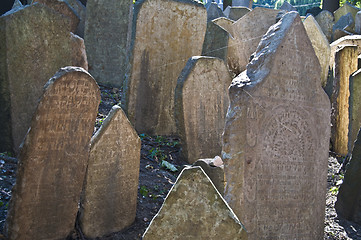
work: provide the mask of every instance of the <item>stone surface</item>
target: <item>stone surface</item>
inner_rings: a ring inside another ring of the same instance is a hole
[[[126,61],[126,53],[128,28],[131,18],[132,5],[133,5],[131,0],[110,0],[106,1],[90,0],[87,3],[87,16],[85,24],[85,30],[84,37],[89,65],[89,71],[94,77],[98,83],[108,86],[117,87],[121,87],[124,81],[127,64]]]
[[[355,33],[360,34],[361,34],[361,11],[359,11],[355,16]]]
[[[86,62],[87,64],[83,40],[70,33],[70,27],[68,19],[39,3],[21,8],[0,17],[0,93],[0,116],[3,126],[0,131],[0,152],[9,151],[17,151],[27,132],[39,98],[42,96],[42,90],[44,85],[54,74],[59,68],[67,66],[79,66],[87,69]]]
[[[341,29],[335,29],[335,31],[333,33],[332,39],[335,41],[343,37],[352,35],[353,34],[345,30]]]
[[[15,0],[13,5],[12,8],[12,9],[21,8],[23,7],[23,5],[20,0]]]
[[[236,6],[242,7],[246,7],[250,9],[252,9],[253,1],[251,0],[232,0],[232,6],[238,7]]]
[[[232,25],[236,22],[232,20],[225,17],[221,17],[216,19],[215,19],[211,22],[213,22],[227,31],[232,37],[233,39],[233,29]]]
[[[328,74],[329,66],[329,62],[331,51],[330,45],[327,38],[326,37],[322,31],[322,30],[312,15],[308,15],[306,19],[303,21],[304,25],[305,28],[309,38],[310,38],[313,48],[320,63],[321,67],[321,83],[323,87],[326,86]]]
[[[324,234],[324,219],[328,153],[330,134],[330,103],[319,82],[321,69],[318,61],[298,13],[290,12],[284,15],[279,22],[271,27],[261,40],[252,60],[247,66],[247,70],[234,79],[229,89],[230,105],[228,109],[223,140],[222,157],[224,164],[226,186],[225,191],[225,199],[245,225],[250,240],[269,239],[322,239]]]
[[[167,196],[160,210],[151,222],[143,236],[144,240],[154,239],[154,240],[200,239],[216,239],[231,240],[238,239],[240,240],[247,239],[247,234],[242,224],[215,188],[208,177],[200,167],[183,169],[176,182]]]
[[[227,91],[228,87],[232,80],[227,67],[221,59],[209,57],[191,57],[180,75],[175,92],[175,115],[178,132],[182,143],[182,154],[187,162],[192,163],[201,158],[208,158],[221,154],[221,138],[224,127],[225,117],[229,103]]]
[[[217,3],[212,1],[213,2],[210,2],[205,5],[207,12],[207,23],[215,19],[220,17],[224,17],[226,15],[224,15],[222,10],[218,5]]]
[[[263,36],[267,31],[269,27],[276,23],[276,17],[279,12],[279,10],[263,8],[256,8],[233,24],[233,33],[234,39],[230,38],[230,42],[228,44],[228,59],[227,63],[231,71],[237,75],[246,69],[246,65],[249,63],[251,56],[256,49],[260,41]]]
[[[331,98],[332,111],[331,116],[331,142],[333,147],[333,151],[339,154],[343,155],[347,155],[349,151],[348,146],[349,124],[349,98],[350,94],[349,87],[349,78],[353,72],[357,70],[358,57],[357,50],[357,46],[349,45],[343,45],[336,49],[334,66],[332,67],[333,71],[333,88]]]
[[[252,10],[246,7],[232,7],[228,6],[225,10],[224,13],[226,17],[234,21],[236,21],[241,18],[245,15],[251,11]]]
[[[33,0],[32,4],[33,4],[37,2],[43,4],[57,12],[69,18],[70,20],[70,31],[74,33],[76,32],[80,21],[79,17],[72,7],[71,7],[67,1],[61,0]]]
[[[75,34],[76,34],[81,37],[84,38],[85,25],[86,13],[86,9],[82,2],[81,2],[78,0],[67,0],[68,4],[74,9],[80,20],[76,31]]]
[[[355,72],[351,74],[349,81],[350,81],[349,86],[350,97],[349,98],[349,124],[348,145],[348,150],[349,154],[352,151],[355,140],[356,141],[359,130],[361,127],[361,75],[361,71],[360,69]]]
[[[207,23],[207,28],[204,40],[202,51],[202,56],[208,56],[217,57],[225,61],[227,60],[229,38],[229,34],[226,30],[215,23],[211,21]]]
[[[216,158],[199,159],[192,165],[196,166],[200,166],[211,180],[214,185],[220,194],[223,196],[224,192],[224,187],[225,183],[224,178],[224,167],[222,159],[218,156],[214,157]]]
[[[345,4],[341,7],[335,11],[334,12],[335,22],[336,22],[343,16],[349,13],[351,13],[353,20],[355,19],[355,16],[360,9],[354,6],[347,2],[345,2]]]
[[[352,32],[354,28],[354,25],[355,23],[351,14],[352,13],[348,13],[340,18],[334,25],[332,30],[334,33],[336,29],[343,30],[350,32]],[[337,39],[333,38],[333,42],[334,41]]]
[[[201,54],[206,30],[207,13],[203,4],[190,0],[185,0],[177,1],[169,0],[166,5],[163,0],[139,0],[134,5],[133,25],[131,31],[131,42],[129,54],[129,71],[126,76],[122,101],[122,107],[138,133],[146,133],[152,135],[170,135],[176,133],[176,127],[174,117],[174,91],[177,84],[177,80],[188,59],[193,56],[197,56]]]
[[[291,11],[297,11],[297,9],[288,2],[286,1],[284,1],[284,2],[280,8],[280,10]]]
[[[117,232],[131,225],[135,219],[137,199],[140,158],[140,139],[122,110],[119,106],[115,105],[103,123],[101,127],[91,139],[91,149],[81,204],[80,225],[84,235],[91,238],[100,237],[110,233]]]
[[[315,19],[318,23],[329,42],[333,41],[332,40],[332,29],[334,21],[334,17],[332,13],[326,10],[324,10],[316,16]]]
[[[74,228],[82,186],[84,180],[89,154],[89,145],[92,134],[100,100],[100,91],[94,79],[81,68],[67,67],[59,70],[48,82],[45,86],[45,91],[32,120],[31,127],[25,139],[19,158],[16,183],[13,189],[7,220],[7,229],[8,239],[65,239]]]

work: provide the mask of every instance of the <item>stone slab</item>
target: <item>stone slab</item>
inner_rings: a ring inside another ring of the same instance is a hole
[[[227,91],[232,79],[226,65],[221,59],[210,57],[191,57],[180,75],[175,91],[175,117],[178,131],[182,144],[182,154],[185,160],[193,164],[197,159],[214,157],[221,154],[221,139],[224,128],[225,117],[229,103]]]
[[[236,21],[241,18],[245,15],[251,11],[252,10],[246,7],[234,7],[228,6],[224,11],[224,15],[228,18],[234,21]]]
[[[288,2],[286,1],[284,1],[284,2],[280,8],[279,8],[280,10],[291,11],[297,11],[297,9]]]
[[[178,77],[190,57],[200,55],[202,51],[202,47],[206,30],[207,13],[203,4],[190,0],[181,0],[177,1],[169,0],[139,0],[134,5],[133,25],[131,31],[131,44],[129,54],[129,72],[127,73],[123,88],[124,92],[122,99],[122,107],[138,133],[146,133],[150,135],[173,135],[176,131],[176,127],[174,117],[174,92],[177,82]]]
[[[251,0],[232,0],[232,6],[235,7],[239,6],[240,7],[246,7],[250,9],[252,9],[253,1]]]
[[[361,71],[360,69],[355,72],[351,74],[349,81],[349,90],[350,94],[349,101],[349,116],[348,147],[348,151],[350,154],[353,148],[354,144],[354,143],[357,139],[358,132],[361,127],[361,105],[360,107],[361,101]]]
[[[333,41],[332,40],[332,29],[334,22],[334,17],[332,13],[326,10],[324,10],[316,16],[315,19],[318,23],[329,42]]]
[[[332,30],[334,33],[337,29],[340,30],[344,30],[348,32],[352,32],[354,31],[354,27],[355,23],[351,13],[349,13],[343,16],[336,22],[335,23]],[[333,38],[333,41],[337,40],[334,36]]]
[[[361,34],[361,11],[359,11],[355,16],[355,33],[360,34]]]
[[[94,79],[82,68],[67,67],[59,70],[46,84],[44,94],[38,105],[36,112],[32,120],[31,127],[24,141],[19,158],[16,183],[12,191],[12,196],[6,223],[8,239],[65,239],[74,228],[82,187],[89,155],[89,147],[100,100],[100,91]]]
[[[212,21],[211,21],[207,23],[207,28],[204,40],[202,51],[202,56],[206,56],[217,57],[225,61],[227,60],[228,50],[229,37],[229,33],[223,28],[218,25]]]
[[[334,12],[335,22],[336,22],[343,16],[349,13],[351,13],[353,20],[355,19],[355,16],[360,9],[347,2],[345,2],[345,4],[336,10]]]
[[[231,36],[233,39],[233,29],[232,25],[236,22],[232,20],[225,17],[221,17],[216,19],[215,19],[211,22],[213,22],[227,31]]]
[[[210,2],[205,5],[207,12],[207,23],[217,18],[221,17],[225,17],[225,16],[222,10],[218,5],[217,3],[212,1],[213,2]]]
[[[84,38],[85,25],[86,13],[86,8],[81,1],[77,0],[67,0],[68,4],[71,6],[78,16],[80,21],[79,22],[77,29],[75,33],[76,34],[82,38]]]
[[[226,186],[225,191],[225,198],[245,226],[250,240],[269,239],[322,239],[324,234],[324,218],[328,155],[330,134],[330,101],[319,83],[321,68],[300,17],[297,12],[287,12],[277,24],[273,25],[263,37],[246,70],[233,80],[229,89],[230,105],[228,109],[223,140],[222,157],[224,164]]]
[[[202,169],[198,167],[183,169],[176,182],[167,196],[160,210],[151,222],[143,236],[143,240],[157,240],[162,239],[166,240],[191,239],[217,239],[232,240],[237,239],[242,240],[247,239],[247,234],[242,224],[216,189]]]
[[[91,147],[89,160],[81,204],[80,225],[84,235],[90,238],[100,237],[111,233],[120,231],[129,226],[134,222],[136,213],[139,173],[141,140],[140,139],[124,113],[120,107],[115,105],[110,112],[100,128],[91,139]]]
[[[126,62],[128,30],[132,15],[132,8],[133,4],[131,0],[110,0],[104,1],[92,0],[88,0],[86,11],[87,16],[86,17],[84,38],[89,65],[89,71],[94,77],[98,83],[105,85],[119,88],[122,86],[125,76],[127,64]]]

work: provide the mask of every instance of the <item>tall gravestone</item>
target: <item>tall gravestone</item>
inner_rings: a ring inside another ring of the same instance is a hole
[[[209,158],[221,154],[221,138],[224,128],[225,117],[229,103],[227,89],[232,80],[226,64],[221,59],[210,57],[191,57],[180,75],[175,92],[175,117],[179,136],[182,142],[182,153],[184,157],[190,164],[201,158]]]
[[[246,70],[233,80],[229,89],[230,103],[227,114],[225,130],[223,138],[222,158],[225,165],[225,199],[245,225],[250,240],[271,239],[323,239],[328,150],[330,133],[330,103],[320,84],[320,65],[299,15],[295,12],[289,12],[282,17],[277,24],[273,25],[263,37]]]
[[[350,94],[349,101],[349,123],[348,146],[348,150],[349,154],[352,151],[354,143],[357,139],[358,132],[361,127],[361,73],[361,69],[360,69],[355,72],[351,74],[349,81],[349,90]]]
[[[78,209],[79,201],[89,155],[89,147],[100,100],[100,91],[94,79],[82,68],[68,67],[59,70],[48,82],[45,86],[45,91],[32,120],[31,127],[24,141],[19,158],[16,183],[12,191],[12,195],[6,225],[8,239],[65,239],[69,233],[73,230]]]
[[[81,203],[80,225],[85,236],[93,238],[102,236],[110,233],[119,231],[131,225],[135,219],[137,199],[140,158],[140,139],[122,110],[119,106],[114,106],[100,128],[92,138],[90,154],[85,181],[83,195]]]
[[[87,69],[87,64],[83,40],[76,36],[71,34],[68,19],[39,3],[16,9],[16,11],[0,16],[0,119],[3,125],[0,131],[0,152],[7,151],[13,151],[17,152],[18,148],[27,132],[38,100],[42,95],[42,89],[44,85],[48,80],[59,68],[67,66],[78,66]]]
[[[215,188],[208,177],[200,167],[183,169],[176,182],[168,194],[161,208],[150,224],[143,236],[143,240],[158,240],[204,239],[243,240],[247,239],[247,234],[242,224],[229,206]]]
[[[315,19],[318,23],[329,42],[333,41],[332,40],[332,29],[334,22],[334,17],[332,13],[326,10],[324,10],[316,16]]]
[[[207,22],[207,28],[204,40],[202,51],[202,56],[208,56],[217,57],[225,61],[227,60],[228,50],[229,37],[229,33],[223,28],[218,25],[212,21],[208,21],[210,22]]]
[[[349,98],[350,94],[349,87],[349,79],[352,73],[356,71],[358,62],[357,57],[357,46],[351,45],[342,45],[336,50],[335,57],[335,62],[333,68],[333,86],[331,98],[332,109],[331,118],[331,142],[333,147],[333,151],[339,154],[343,155],[347,155],[352,149],[348,149],[349,123]]]
[[[131,14],[133,5],[132,0],[109,0],[105,1],[91,0],[87,1],[86,13],[85,30],[84,37],[89,65],[89,71],[100,84],[121,88],[125,75],[126,67],[126,54],[128,26],[131,19]]]
[[[170,135],[175,133],[176,129],[174,117],[174,91],[177,83],[177,79],[188,59],[192,56],[197,56],[201,54],[206,29],[207,15],[205,7],[198,2],[191,0],[181,0],[177,1],[169,0],[139,0],[134,5],[134,12],[133,25],[131,31],[131,42],[129,54],[129,71],[126,76],[124,84],[124,92],[122,100],[122,106],[137,132],[158,135]]]

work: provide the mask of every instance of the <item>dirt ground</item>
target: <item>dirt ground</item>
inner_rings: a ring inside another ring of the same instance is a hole
[[[179,139],[175,136],[150,136],[139,134],[142,141],[138,195],[138,202],[135,222],[126,229],[120,232],[110,234],[96,239],[99,240],[118,240],[125,239],[127,240],[140,239],[146,228],[161,206],[169,190],[172,186],[181,170],[187,163],[183,161],[180,152],[181,145]],[[329,158],[328,181],[328,186],[326,200],[324,239],[337,240],[361,240],[361,226],[352,222],[339,218],[334,208],[334,204],[336,200],[337,190],[343,178],[343,173],[340,168],[343,159],[331,153]],[[16,178],[16,167],[17,159],[6,153],[0,153],[0,234],[4,224],[7,212],[7,208],[11,195],[11,190]],[[120,103],[120,93],[119,89],[113,89],[100,86],[102,97],[96,124],[94,132],[98,129],[113,105]],[[77,223],[68,238],[70,240],[91,240],[83,235]],[[169,167],[165,167],[164,160],[176,168]]]

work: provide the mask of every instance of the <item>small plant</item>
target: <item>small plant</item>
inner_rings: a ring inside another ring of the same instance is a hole
[[[139,192],[143,197],[147,197],[149,192],[149,191],[146,186],[141,186],[139,190]]]
[[[337,195],[338,193],[339,188],[336,186],[332,187],[329,191],[330,191],[332,195]]]
[[[164,150],[162,150],[159,148],[153,148],[149,150],[149,157],[154,160],[159,161],[159,160],[162,161],[166,159],[167,159],[167,155],[164,154]]]

